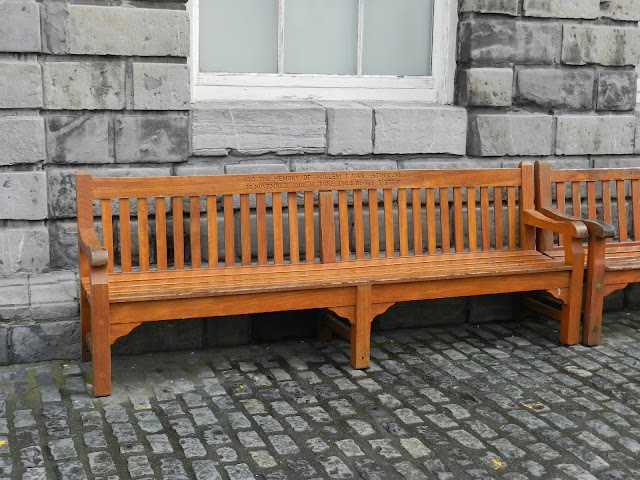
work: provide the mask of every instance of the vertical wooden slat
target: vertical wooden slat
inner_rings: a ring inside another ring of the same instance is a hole
[[[371,258],[379,258],[379,228],[378,205],[378,195],[377,190],[371,188],[368,192],[369,225],[370,239],[370,254]]]
[[[485,251],[490,250],[490,231],[491,227],[490,223],[489,196],[488,187],[480,187],[481,219],[481,228],[482,250]]]
[[[591,181],[587,181],[587,215],[589,219],[597,219],[596,212],[596,201],[595,182]]]
[[[157,197],[155,200],[155,222],[156,244],[156,248],[157,266],[158,270],[167,270],[167,242],[166,219],[166,204],[165,197]]]
[[[363,218],[362,195],[362,190],[353,190],[353,197],[354,221],[354,231],[355,251],[356,259],[364,259],[364,231]],[[369,199],[370,203],[371,199]]]
[[[517,228],[516,196],[515,187],[509,186],[511,187],[507,187],[507,206],[508,228],[508,249],[515,249],[517,245],[516,239],[517,237]]]
[[[223,202],[223,212],[224,234],[225,266],[233,266],[235,263],[235,233],[233,199],[233,195],[224,195]]]
[[[427,250],[428,254],[432,254],[436,253],[437,245],[436,222],[435,193],[432,188],[427,188],[426,193],[425,222],[427,234]]]
[[[631,183],[631,209],[633,225],[634,240],[640,240],[640,189],[639,180],[632,180]]]
[[[341,259],[345,260],[350,258],[349,237],[348,207],[347,197],[347,193],[344,189],[338,192],[338,205],[339,221],[340,255]]]
[[[251,264],[251,230],[250,213],[249,194],[242,194],[240,197],[240,229],[241,251],[241,264],[246,266]]]
[[[612,215],[611,207],[611,203],[610,180],[605,180],[601,182],[602,188],[602,192],[603,214],[603,220],[608,223],[611,223]]]
[[[94,225],[94,217],[92,187],[92,181],[90,173],[84,169],[76,173],[76,201],[77,223],[78,229],[93,229]],[[89,348],[85,339],[85,334],[90,331],[89,305],[85,297],[80,294],[81,338],[81,355],[83,360],[89,356]],[[89,257],[82,250],[80,237],[78,237],[78,249],[79,271],[81,278],[89,277],[90,271]],[[113,255],[113,250],[108,251],[108,265]],[[111,216],[109,212],[109,222],[111,222]],[[105,242],[103,234],[103,244]]]
[[[467,214],[468,236],[469,251],[477,251],[477,230],[476,207],[476,191],[474,187],[470,187],[466,189],[467,199]]]
[[[520,167],[522,174],[522,181],[520,186],[519,195],[520,225],[520,247],[523,249],[534,250],[536,246],[535,239],[535,227],[527,225],[522,221],[522,215],[524,211],[535,208],[534,191],[534,178],[533,165],[528,162],[522,162]]]
[[[197,197],[190,197],[190,217],[189,221],[190,227],[190,237],[191,259],[191,268],[201,268],[202,264],[201,255],[201,238],[200,215],[200,198],[196,196]]]
[[[549,162],[545,161],[537,161],[534,166],[535,180],[535,202],[536,208],[544,208],[552,207],[552,193],[551,170]],[[553,248],[554,242],[554,233],[545,229],[538,229],[536,236],[536,246],[539,251],[547,251]]]
[[[148,206],[146,198],[139,198],[137,201],[138,234],[139,256],[139,265],[140,271],[149,271],[149,245],[148,222]]]
[[[495,247],[497,251],[503,249],[503,237],[504,233],[503,226],[503,208],[502,187],[494,187],[494,213],[495,235]]]
[[[581,195],[580,182],[576,181],[571,183],[572,201],[572,215],[579,218],[581,217]]]
[[[450,252],[451,239],[450,239],[449,216],[449,209],[448,188],[440,188],[440,208],[441,230],[441,238],[442,243],[441,248],[443,253],[447,253]]]
[[[128,198],[121,198],[119,201],[119,214],[120,236],[121,267],[123,272],[131,272],[131,243],[130,220],[130,206]]]
[[[383,192],[384,227],[385,243],[385,253],[388,258],[394,255],[394,232],[393,209],[393,199],[392,195],[393,193],[391,189],[384,189]]]
[[[628,237],[627,228],[626,206],[625,189],[624,180],[616,180],[616,196],[617,208],[619,227],[619,241],[627,241]]]
[[[398,231],[400,255],[403,256],[407,256],[409,249],[408,229],[407,208],[407,190],[403,188],[398,190]]]
[[[329,191],[324,191],[319,193],[318,201],[319,229],[320,253],[320,261],[323,263],[336,263],[335,227],[334,220],[334,213],[333,192]]]
[[[114,258],[113,235],[112,213],[111,200],[109,199],[101,200],[101,209],[102,231],[103,242],[108,252],[108,272],[114,272]]]
[[[257,241],[258,263],[264,266],[267,262],[267,223],[266,200],[265,194],[256,194],[256,206],[257,228]]]
[[[558,210],[566,214],[566,199],[565,182],[556,182],[556,202]],[[560,235],[558,235],[558,245],[561,246],[563,245],[563,237]]]
[[[314,215],[313,192],[304,192],[304,220],[305,242],[305,259],[306,263],[312,263],[315,261],[314,234]]]
[[[274,260],[274,264],[284,264],[284,252],[282,214],[282,193],[272,193],[272,210],[273,226]]]
[[[423,253],[422,236],[422,223],[420,193],[420,188],[413,188],[411,191],[412,217],[413,239],[413,245],[414,255],[419,255]]]
[[[289,236],[290,263],[294,264],[299,263],[299,251],[298,217],[297,196],[295,192],[289,192],[287,196],[287,210],[288,214]]]
[[[173,232],[174,254],[174,268],[179,269],[184,269],[184,236],[183,213],[182,197],[173,197],[172,200],[173,222]]]
[[[566,214],[566,201],[565,182],[556,182],[556,201],[557,209],[562,212]]]
[[[207,219],[207,248],[208,264],[209,268],[216,267],[218,266],[218,240],[217,217],[217,204],[215,196],[210,195],[206,197]]]
[[[462,187],[455,187],[453,190],[453,200],[454,240],[455,252],[461,252],[464,250],[464,233],[463,228]]]

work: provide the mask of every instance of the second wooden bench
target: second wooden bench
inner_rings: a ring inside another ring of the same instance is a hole
[[[586,345],[598,345],[600,341],[604,297],[635,282],[640,282],[640,168],[556,169],[552,169],[548,162],[536,162],[536,202],[539,209],[557,219],[583,221],[589,230],[588,254],[587,258],[582,343]],[[562,239],[546,232],[539,236],[539,250],[552,255],[562,255]],[[554,315],[554,310],[547,310],[547,314]]]
[[[352,367],[365,369],[369,364],[370,329],[373,318],[400,301],[540,290],[548,290],[563,303],[559,339],[566,344],[578,343],[586,229],[580,222],[551,219],[534,208],[533,165],[524,162],[520,168],[475,170],[356,171],[188,177],[94,178],[86,171],[77,174],[77,200],[80,259],[82,356],[93,361],[93,386],[95,396],[111,394],[110,345],[144,322],[325,307],[348,320]],[[550,256],[536,250],[536,227],[558,233],[565,238],[562,256]]]

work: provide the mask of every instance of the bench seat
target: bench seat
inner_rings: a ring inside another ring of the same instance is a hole
[[[354,260],[337,264],[315,264],[250,266],[238,267],[232,270],[215,268],[194,270],[117,273],[109,277],[109,295],[111,303],[163,300],[172,297],[186,298],[228,295],[269,291],[302,290],[369,283],[373,285],[377,283],[384,284],[456,279],[455,278],[504,276],[547,271],[554,272],[571,270],[571,266],[565,264],[563,257],[553,258],[536,251],[493,251],[489,252],[471,252],[443,254],[432,257],[402,257]],[[82,281],[84,291],[89,295],[90,283],[86,276]],[[296,281],[291,282],[291,275],[295,275]]]

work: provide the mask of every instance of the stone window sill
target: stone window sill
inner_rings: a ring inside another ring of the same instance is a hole
[[[284,102],[263,101],[239,102],[199,102],[192,105],[193,120],[191,129],[192,141],[192,155],[197,156],[224,156],[232,152],[248,155],[271,153],[282,155],[302,154],[306,153],[336,155],[403,154],[441,154],[464,155],[466,147],[467,115],[465,108],[429,103],[322,102],[308,101]]]

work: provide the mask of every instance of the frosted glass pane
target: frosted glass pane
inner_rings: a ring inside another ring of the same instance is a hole
[[[365,5],[363,45],[363,75],[400,75],[415,76],[431,74],[431,61],[433,18],[433,0],[364,0]]]
[[[284,72],[290,73],[357,74],[357,36],[358,4],[357,0],[285,0],[285,29]]]
[[[278,0],[200,0],[200,70],[204,72],[272,73],[277,73]]]

